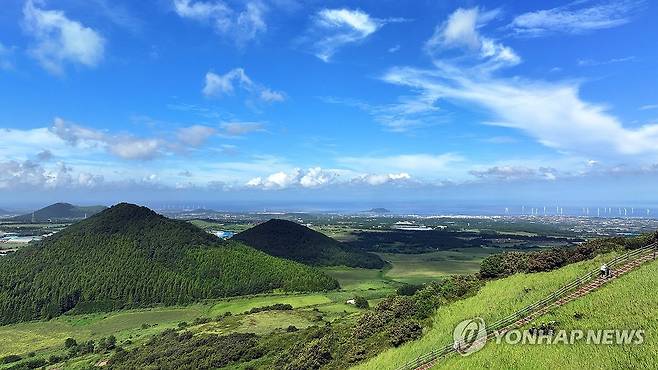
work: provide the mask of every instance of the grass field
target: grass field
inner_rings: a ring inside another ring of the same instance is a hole
[[[337,280],[343,290],[360,290],[377,289],[390,288],[396,284],[384,278],[384,274],[381,270],[344,267],[327,267],[322,269],[323,271]]]
[[[339,304],[323,294],[310,294],[308,295],[272,295],[226,300],[205,304],[198,304],[181,307],[168,307],[68,316],[62,316],[49,321],[38,321],[0,326],[0,358],[9,354],[24,354],[32,351],[45,352],[60,349],[65,339],[71,336],[79,341],[96,340],[113,334],[120,342],[127,339],[134,341],[144,338],[168,328],[176,327],[181,321],[191,322],[198,317],[207,317],[214,318],[227,312],[240,314],[252,308],[281,303],[291,304],[294,308]],[[267,320],[259,319],[257,323],[263,323]],[[149,328],[142,328],[142,324],[147,324]],[[260,327],[259,332],[269,329]],[[299,326],[304,324],[298,321]]]
[[[493,322],[514,312],[519,309],[540,299],[557,289],[565,283],[597,267],[603,261],[611,259],[612,255],[605,255],[592,260],[570,265],[555,271],[530,274],[519,274],[503,279],[489,282],[474,296],[440,308],[434,316],[432,326],[421,339],[387,351],[357,367],[361,369],[393,369],[430,351],[451,343],[453,331],[456,325],[463,320],[480,317],[489,322]]]
[[[441,369],[505,368],[524,369],[646,369],[655,368],[658,363],[658,312],[655,307],[658,300],[658,263],[649,263],[601,288],[542,317],[538,322],[557,320],[559,329],[601,330],[606,329],[645,329],[644,343],[640,345],[589,345],[581,342],[574,345],[516,345],[488,343],[484,349],[468,357],[452,356],[434,368]]]
[[[419,284],[441,279],[447,276],[455,274],[469,274],[479,271],[480,264],[483,259],[488,256],[495,253],[499,253],[503,250],[496,248],[463,248],[452,250],[418,254],[396,254],[386,253],[378,254],[385,260],[391,262],[392,268],[386,272],[385,277],[389,279],[405,283]]]

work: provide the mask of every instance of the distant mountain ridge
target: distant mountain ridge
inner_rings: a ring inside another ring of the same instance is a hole
[[[351,267],[378,268],[383,268],[386,264],[378,255],[353,249],[321,233],[291,221],[276,219],[270,220],[237,234],[230,239],[237,240],[271,255],[315,266],[335,266],[342,265]]]
[[[12,221],[30,222],[33,220],[37,222],[45,222],[51,220],[72,220],[83,219],[94,215],[108,208],[100,205],[94,206],[78,206],[67,203],[56,203],[33,212],[11,218]]]
[[[267,292],[277,289],[288,291],[318,291],[331,290],[339,287],[337,281],[317,270],[299,263],[274,257],[236,242],[226,242],[185,221],[172,220],[158,214],[145,207],[122,203],[72,225],[39,243],[29,245],[8,256],[0,258],[0,324],[37,319],[48,319],[70,311],[83,313],[162,304],[169,305],[190,303],[198,300]]]

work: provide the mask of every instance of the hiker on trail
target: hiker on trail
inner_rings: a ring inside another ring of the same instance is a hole
[[[606,266],[606,278],[610,278],[611,276],[611,268],[610,270],[609,266],[606,265],[605,268]]]
[[[605,263],[601,265],[600,270],[600,277],[608,276],[606,275],[609,273],[609,269],[607,265]]]

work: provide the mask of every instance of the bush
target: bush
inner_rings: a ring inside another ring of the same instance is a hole
[[[411,296],[415,294],[415,293],[423,288],[423,285],[419,284],[406,284],[396,289],[396,294],[406,296]]]
[[[65,348],[67,348],[67,349],[72,347],[77,346],[77,343],[75,339],[71,338],[67,338],[64,343]]]
[[[18,355],[8,355],[0,359],[0,363],[5,364],[7,364],[15,362],[22,360],[22,357]]]
[[[422,333],[422,327],[416,322],[411,320],[407,320],[396,324],[391,327],[388,331],[388,335],[390,343],[395,347],[397,347],[409,341],[417,339],[421,337]]]
[[[366,298],[365,298],[361,296],[355,296],[354,298],[355,302],[355,306],[358,308],[363,309],[369,308],[369,304]]]

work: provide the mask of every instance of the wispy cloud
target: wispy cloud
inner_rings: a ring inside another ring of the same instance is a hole
[[[449,49],[456,48],[473,52],[481,59],[485,59],[494,67],[500,64],[509,65],[514,65],[521,62],[521,58],[509,47],[491,38],[480,35],[479,28],[484,26],[492,20],[499,14],[499,10],[487,11],[477,8],[465,9],[461,8],[452,13],[445,22],[436,27],[433,35],[425,44],[426,50],[432,54],[439,54]]]
[[[639,108],[641,110],[647,110],[658,109],[658,104],[647,104],[649,105],[644,105]]]
[[[578,65],[583,67],[592,66],[608,65],[611,64],[622,63],[635,61],[638,59],[633,56],[628,57],[614,58],[606,60],[602,60],[582,59],[578,60]]]
[[[245,91],[265,103],[281,102],[286,99],[285,93],[271,89],[254,82],[246,73],[243,68],[235,68],[222,75],[211,72],[206,73],[204,87],[202,91],[205,96],[210,97],[219,97],[227,95],[233,95],[237,87],[241,90]]]
[[[590,1],[581,0],[559,7],[521,14],[514,19],[508,27],[517,35],[535,37],[561,33],[578,34],[594,30],[611,28],[623,25],[629,22],[634,15],[644,8],[645,0],[622,0],[606,1],[594,4]]]
[[[23,23],[26,32],[37,42],[29,51],[31,55],[35,57],[43,67],[52,73],[59,74],[63,73],[63,67],[65,63],[73,63],[93,67],[97,65],[103,58],[105,45],[105,39],[95,30],[67,17],[63,11],[55,10],[45,10],[35,6],[32,0],[27,0],[23,9]]]
[[[556,169],[548,167],[541,167],[537,169],[519,166],[495,166],[484,170],[471,170],[469,173],[479,179],[486,180],[512,181],[525,180],[557,180],[558,172]]]
[[[265,131],[265,124],[258,122],[243,122],[233,121],[231,122],[225,122],[220,125],[221,129],[221,133],[223,136],[234,137],[239,137],[251,133],[256,132],[260,132]]]
[[[269,9],[265,2],[256,0],[252,1],[246,1],[242,10],[236,10],[223,1],[204,1],[182,0],[173,0],[174,11],[181,17],[193,20],[211,25],[218,34],[232,38],[240,47],[256,39],[267,31],[267,25],[265,17]]]
[[[303,44],[310,49],[310,52],[325,62],[329,62],[338,50],[350,44],[361,42],[380,29],[387,21],[374,18],[368,14],[358,9],[355,10],[344,8],[338,9],[322,9],[313,17],[311,26],[306,35],[302,40]]]

